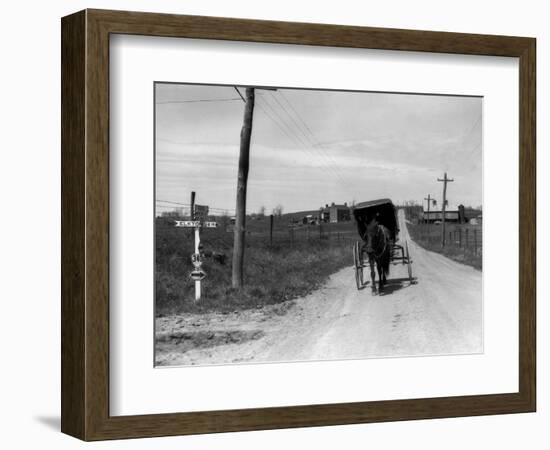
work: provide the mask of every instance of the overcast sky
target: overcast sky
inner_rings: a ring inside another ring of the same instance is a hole
[[[443,185],[436,180],[446,171],[455,181],[448,185],[447,195],[450,205],[461,204],[475,206],[482,204],[482,99],[478,97],[463,97],[308,90],[277,89],[277,91],[257,90],[253,123],[247,203],[247,212],[254,212],[264,205],[269,213],[277,204],[283,205],[285,212],[316,209],[327,203],[359,202],[389,196],[396,204],[410,199],[419,202],[430,193],[440,202]],[[234,212],[240,135],[245,105],[233,87],[156,83],[156,199],[161,200],[188,203],[191,190],[197,193],[197,203]],[[157,214],[169,205],[157,203]]]

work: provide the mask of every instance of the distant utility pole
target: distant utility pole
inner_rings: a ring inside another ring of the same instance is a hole
[[[428,205],[427,212],[428,215],[427,222],[426,222],[428,226],[428,239],[430,239],[430,233],[431,229],[430,224],[430,209],[431,203],[433,200],[433,199],[430,194],[429,193],[427,198],[424,198],[424,200],[426,200]]]
[[[255,97],[255,88],[245,88],[245,107],[243,124],[240,137],[240,153],[238,167],[238,177],[236,207],[234,234],[233,261],[232,268],[232,288],[241,289],[243,285],[244,251],[245,237],[246,205],[247,179],[248,179],[250,147]]]
[[[441,243],[443,248],[445,245],[445,222],[446,216],[445,218],[446,208],[446,197],[447,183],[455,181],[453,180],[455,179],[450,179],[447,177],[447,173],[445,171],[444,175],[444,179],[440,179],[438,178],[437,182],[443,182],[443,192],[442,215],[442,239]]]
[[[427,211],[428,215],[428,222],[429,224],[430,209],[431,201],[434,199],[431,196],[431,194],[428,194],[428,197],[423,199],[426,200],[428,205]]]

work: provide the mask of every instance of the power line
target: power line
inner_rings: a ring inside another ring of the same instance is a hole
[[[265,106],[269,107],[270,110],[275,114],[278,119],[285,127],[285,130],[275,121],[274,121],[289,138],[299,145],[297,146],[303,149],[308,153],[315,159],[319,160],[324,158],[320,158],[312,152],[312,144],[304,140],[304,139],[297,135],[296,131],[284,120],[271,103],[268,102],[266,96],[260,96],[263,98]],[[328,164],[325,158],[323,166],[327,170],[338,179],[339,183],[345,186],[345,181],[336,170],[335,166],[332,164]],[[288,117],[292,120],[292,118],[286,113]],[[266,113],[268,116],[270,115]]]
[[[299,130],[306,136],[306,133],[302,130],[305,129],[309,135],[314,147],[317,147],[318,151],[331,163],[333,164],[337,172],[343,176],[345,176],[340,170],[336,162],[332,157],[332,156],[324,151],[324,147],[316,138],[311,129],[297,111],[295,107],[291,104],[287,97],[281,91],[280,93],[281,97],[286,103],[293,112],[296,117],[303,127],[304,128]],[[277,102],[287,113],[291,118],[291,115],[285,107],[279,102],[277,98],[273,94],[273,97]]]
[[[274,107],[267,100],[268,96],[261,96],[264,101],[265,105],[269,108],[278,119],[292,135],[295,141],[296,142],[303,146],[307,146],[310,144],[305,141],[299,136],[296,133],[290,126],[289,124],[285,122],[284,118],[282,118],[280,113],[276,111]]]
[[[165,203],[178,206],[190,207],[192,205],[185,203],[157,199],[155,203]],[[228,208],[222,208],[210,207],[209,205],[209,210],[212,210],[226,212],[234,211],[234,209]]]
[[[315,158],[315,156],[308,150],[308,146],[311,146],[311,142],[304,142],[276,111],[272,105],[265,98],[265,105],[269,107],[270,109],[280,122],[274,119],[261,104],[256,102],[256,105],[290,140],[292,142],[303,148]],[[333,164],[327,165],[327,169],[332,171],[332,173],[341,183],[345,185],[345,181],[337,170],[337,165],[333,161]],[[235,91],[238,93],[243,102],[247,103],[236,85],[234,87]],[[288,117],[292,120],[292,117],[285,111]],[[277,101],[283,109],[285,108]],[[264,97],[263,95],[259,95],[259,97]],[[307,136],[305,135],[307,141]]]
[[[294,112],[296,116],[303,124],[309,131],[310,136],[308,136],[300,126],[296,122],[292,115],[285,106],[281,104],[275,95],[273,93],[272,97],[281,108],[285,112],[287,116],[295,126],[302,134],[312,148],[319,147],[316,149],[319,153],[321,158],[329,165],[333,172],[341,182],[345,183],[345,177],[340,170],[337,163],[328,155],[324,152],[316,142],[315,137],[309,128],[302,119],[297,112],[287,100],[287,102]],[[280,96],[283,96],[282,92]]]

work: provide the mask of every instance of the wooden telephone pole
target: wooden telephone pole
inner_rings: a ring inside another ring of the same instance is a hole
[[[450,179],[447,177],[447,173],[445,171],[444,175],[444,179],[440,179],[438,178],[437,182],[444,182],[443,186],[442,215],[442,239],[441,244],[443,248],[445,245],[445,241],[446,237],[445,233],[446,205],[446,197],[447,183],[455,181],[453,180],[455,179]]]
[[[433,200],[433,199],[429,193],[427,198],[424,198],[425,201],[426,199],[428,206],[427,210],[428,216],[427,224],[428,226],[428,239],[431,239],[430,230],[431,230],[430,223],[430,209],[431,203]]]
[[[245,107],[243,123],[240,138],[240,153],[238,167],[238,177],[236,207],[234,234],[234,240],[232,272],[232,288],[241,289],[243,285],[244,252],[245,234],[246,208],[246,201],[247,183],[249,168],[250,145],[252,128],[255,94],[254,88],[246,88],[245,93]]]

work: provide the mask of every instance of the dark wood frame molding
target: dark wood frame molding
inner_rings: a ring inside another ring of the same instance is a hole
[[[536,40],[532,38],[297,23],[98,10],[86,10],[62,18],[62,346],[62,431],[84,440],[95,440],[345,424],[525,412],[536,411],[536,129],[535,115]],[[109,62],[109,34],[142,35],[394,50],[515,57],[519,58],[520,99],[518,107],[520,121],[519,158],[520,164],[519,213],[520,217],[519,298],[519,392],[502,394],[266,408],[114,417],[109,415]]]

